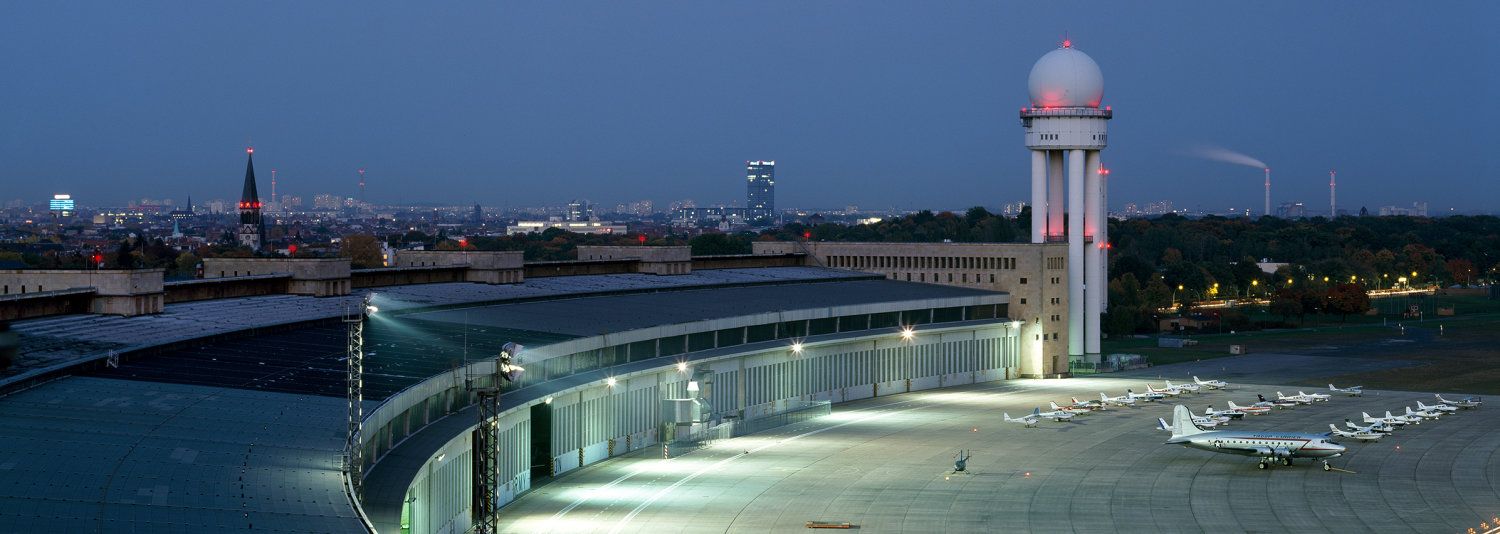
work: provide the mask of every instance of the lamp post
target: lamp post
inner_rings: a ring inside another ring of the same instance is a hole
[[[346,309],[343,320],[346,326],[346,386],[347,412],[346,442],[344,454],[344,470],[356,498],[362,496],[362,470],[363,464],[362,425],[362,392],[363,358],[365,354],[363,347],[363,331],[367,317],[378,312],[378,308],[372,303],[373,295],[367,294],[355,310]]]

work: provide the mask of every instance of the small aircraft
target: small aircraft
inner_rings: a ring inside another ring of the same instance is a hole
[[[1168,379],[1165,383],[1167,389],[1177,389],[1185,392],[1194,393],[1198,392],[1201,388],[1201,386],[1194,384],[1180,384],[1174,385]]]
[[[1047,412],[1041,412],[1039,408],[1035,408],[1031,416],[1033,417],[1050,419],[1056,422],[1070,422],[1075,417],[1074,413],[1062,410],[1055,410]]]
[[[1363,386],[1355,386],[1344,388],[1339,388],[1330,383],[1328,386],[1330,391],[1334,393],[1341,393],[1350,396],[1362,396],[1363,392],[1362,390]]]
[[[1309,393],[1299,390],[1298,395],[1302,397],[1308,398],[1316,402],[1325,402],[1329,400],[1331,396],[1327,394]]]
[[[1175,388],[1166,388],[1159,390],[1155,389],[1149,384],[1147,384],[1147,394],[1159,394],[1165,396],[1178,396],[1184,394],[1183,390]]]
[[[1420,411],[1415,411],[1408,405],[1405,409],[1405,416],[1409,418],[1411,417],[1415,417],[1423,419],[1434,420],[1438,419],[1442,414],[1441,412],[1429,411],[1424,410]]]
[[[1050,408],[1052,409],[1052,413],[1062,412],[1074,415],[1085,415],[1091,412],[1091,410],[1087,408],[1080,408],[1075,406],[1061,407],[1055,402],[1049,402]]]
[[[1410,415],[1392,415],[1390,411],[1386,411],[1386,417],[1404,421],[1410,424],[1420,424],[1422,421],[1422,417]]]
[[[1248,412],[1232,408],[1228,410],[1214,410],[1210,404],[1205,410],[1205,415],[1219,417],[1228,417],[1234,419],[1242,419]]]
[[[1259,401],[1253,405],[1260,406],[1273,407],[1278,409],[1291,408],[1295,408],[1299,403],[1289,399],[1279,399],[1276,401],[1269,401],[1262,395],[1257,394]]]
[[[1197,385],[1213,389],[1224,389],[1228,386],[1227,382],[1220,380],[1209,380],[1205,381],[1200,379],[1196,376],[1191,377]]]
[[[1127,389],[1127,393],[1126,396],[1134,400],[1144,400],[1149,402],[1163,399],[1167,396],[1158,392],[1136,393],[1131,390]]]
[[[1396,427],[1401,427],[1406,425],[1410,422],[1404,418],[1398,418],[1387,412],[1386,417],[1372,417],[1366,412],[1362,412],[1363,420],[1368,423],[1382,423]]]
[[[1464,409],[1477,408],[1482,405],[1482,400],[1478,397],[1467,397],[1454,401],[1447,400],[1438,394],[1434,394],[1438,401],[1445,405]]]
[[[1019,418],[1013,418],[1006,413],[1003,413],[1004,418],[1004,422],[1011,423],[1018,423],[1022,424],[1027,428],[1034,428],[1038,422],[1037,418],[1031,415],[1024,416]]]
[[[1432,405],[1426,405],[1420,401],[1417,401],[1418,408],[1422,411],[1430,411],[1446,413],[1454,413],[1458,411],[1458,408],[1444,404]]]
[[[1129,395],[1116,397],[1110,397],[1101,391],[1100,396],[1100,400],[1101,406],[1107,404],[1112,404],[1118,406],[1129,406],[1133,407],[1137,400]]]
[[[1359,426],[1346,418],[1345,423],[1348,428],[1357,432],[1366,432],[1389,433],[1394,432],[1396,427],[1383,422],[1376,422],[1366,426]]]
[[[1255,405],[1244,407],[1238,406],[1232,401],[1228,401],[1227,404],[1230,410],[1236,411],[1252,415],[1263,415],[1267,413],[1272,409],[1268,406],[1262,406],[1258,403]]]
[[[1095,401],[1091,400],[1081,401],[1075,397],[1070,397],[1073,407],[1091,410],[1101,410],[1105,409],[1104,404],[1099,401]]]
[[[1332,424],[1330,424],[1331,433],[1339,437],[1354,439],[1362,441],[1374,441],[1378,440],[1384,436],[1384,434],[1372,431],[1348,430],[1341,430]]]
[[[1193,423],[1201,427],[1211,428],[1219,426],[1227,426],[1231,418],[1228,416],[1218,416],[1206,413],[1204,416],[1193,416]]]
[[[960,450],[955,457],[953,473],[960,473],[966,471],[966,465],[971,456],[966,450]]]
[[[1259,469],[1267,469],[1273,461],[1278,461],[1283,465],[1292,465],[1294,458],[1321,458],[1324,471],[1332,470],[1326,459],[1340,455],[1347,450],[1345,446],[1328,441],[1329,434],[1311,434],[1221,430],[1213,431],[1203,430],[1192,423],[1191,414],[1185,406],[1176,405],[1171,425],[1159,418],[1159,428],[1171,431],[1172,435],[1166,444],[1179,444],[1189,447],[1213,452],[1236,454],[1260,457]]]
[[[1311,405],[1314,401],[1310,398],[1298,395],[1286,396],[1277,390],[1276,394],[1278,402],[1290,402],[1301,405]]]

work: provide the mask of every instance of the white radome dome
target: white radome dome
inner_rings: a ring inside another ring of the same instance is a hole
[[[1028,83],[1032,107],[1050,108],[1061,107],[1099,107],[1103,96],[1103,82],[1102,73],[1097,63],[1086,54],[1072,47],[1069,42],[1062,47],[1047,53],[1035,63],[1030,73]]]

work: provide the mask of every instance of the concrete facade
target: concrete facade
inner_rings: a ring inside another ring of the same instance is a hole
[[[1024,322],[1021,362],[1021,374],[1024,378],[1068,373],[1069,293],[1066,243],[1029,244],[1025,243],[894,243],[786,242],[752,242],[753,253],[765,255],[807,253],[811,264],[880,274],[894,280],[940,284],[1007,292],[1011,294],[1009,317]]]
[[[288,285],[289,294],[316,296],[320,297],[346,295],[350,294],[350,264],[348,258],[203,258],[204,279],[275,274],[291,274],[292,278]]]
[[[396,252],[392,267],[423,267],[427,266],[446,267],[466,266],[463,281],[492,284],[511,284],[524,282],[524,253],[519,251],[416,251],[403,250]]]
[[[689,274],[692,268],[691,248],[687,246],[596,246],[586,245],[577,247],[578,259],[584,261],[597,260],[634,259],[640,261],[638,272],[662,275]]]
[[[0,270],[0,295],[17,294],[84,288],[92,288],[96,291],[89,306],[90,313],[130,316],[160,313],[164,304],[164,269],[140,269],[136,270]]]

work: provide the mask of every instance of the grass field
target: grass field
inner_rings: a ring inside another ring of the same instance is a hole
[[[1477,297],[1440,297],[1434,298],[1438,306],[1454,306],[1459,315],[1415,321],[1391,317],[1350,317],[1348,323],[1339,322],[1336,317],[1309,322],[1308,328],[1235,333],[1195,335],[1198,345],[1184,348],[1158,348],[1156,338],[1104,340],[1104,353],[1140,353],[1157,365],[1229,356],[1229,345],[1245,345],[1251,352],[1299,354],[1345,358],[1386,358],[1424,362],[1421,366],[1357,374],[1341,374],[1332,369],[1328,376],[1312,378],[1300,385],[1325,386],[1328,382],[1355,383],[1374,389],[1500,394],[1500,302]]]

